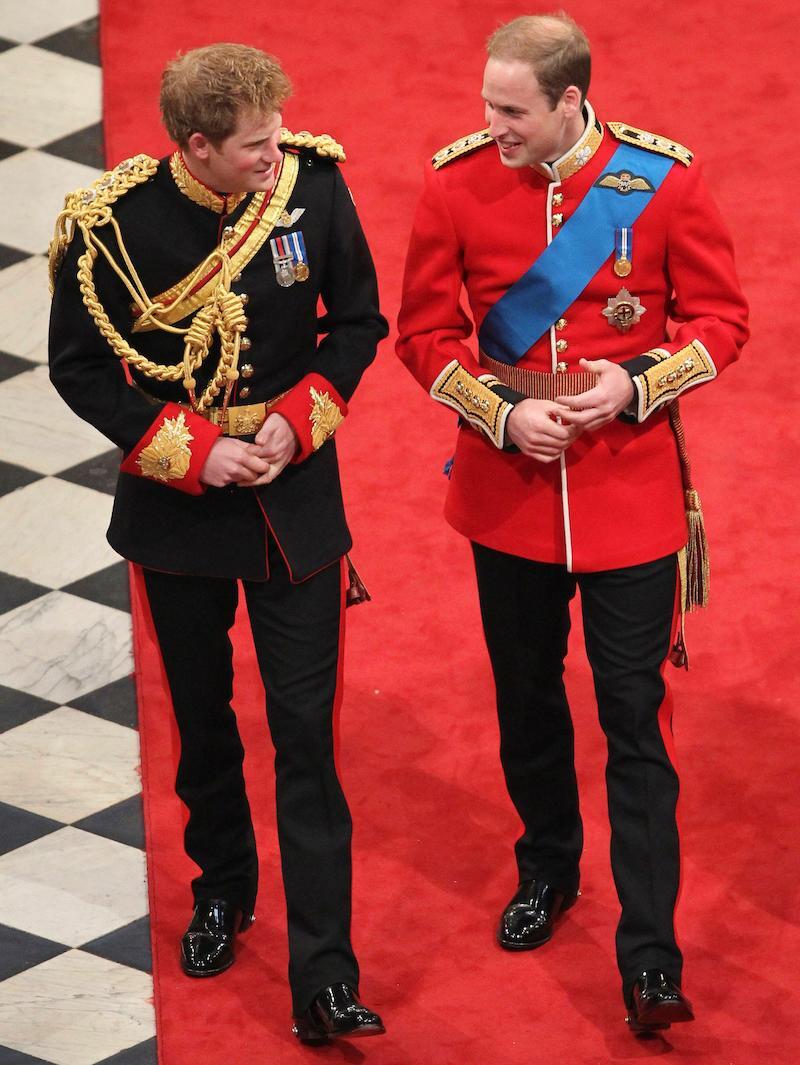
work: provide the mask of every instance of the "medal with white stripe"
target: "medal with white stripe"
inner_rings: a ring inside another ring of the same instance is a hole
[[[632,227],[622,227],[615,230],[615,261],[613,267],[615,274],[620,277],[627,277],[632,271]]]
[[[302,231],[297,231],[286,235],[286,239],[290,242],[293,251],[294,265],[294,276],[297,281],[302,282],[306,281],[309,276],[309,269],[307,263],[307,257],[304,239]]]
[[[282,287],[289,287],[295,283],[295,275],[293,265],[293,253],[285,236],[270,238],[270,245],[278,284]]]

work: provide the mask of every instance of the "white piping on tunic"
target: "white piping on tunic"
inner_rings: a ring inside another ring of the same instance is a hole
[[[565,456],[563,452],[559,458],[561,481],[561,496],[567,572],[572,572],[573,559],[567,473]],[[558,181],[548,185],[547,204],[547,241],[548,247],[552,242],[553,237],[552,214],[552,198],[555,190],[562,184]],[[556,332],[554,323],[549,329],[551,353],[551,372],[555,373],[558,361],[558,353],[556,347]]]

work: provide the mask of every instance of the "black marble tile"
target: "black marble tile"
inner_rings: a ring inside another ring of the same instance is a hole
[[[120,449],[113,448],[108,451],[59,473],[58,477],[68,481],[114,495],[121,458]]]
[[[12,976],[42,963],[67,951],[70,947],[0,924],[0,980],[4,980]],[[0,1056],[0,1062],[7,1060]],[[20,1060],[37,1060],[24,1058]]]
[[[44,475],[10,463],[0,461],[0,496],[41,479]]]
[[[33,257],[32,253],[10,246],[0,244],[0,269],[4,269],[16,263]],[[2,151],[2,147],[5,143],[0,140],[0,159],[3,158]]]
[[[61,589],[62,591],[85,598],[103,605],[130,612],[130,604],[128,562],[121,561],[81,579]]]
[[[136,848],[143,849],[145,845],[143,819],[142,796],[138,794],[128,799],[93,814],[74,823],[75,827]]]
[[[59,704],[0,684],[0,733],[40,716],[56,708]]]
[[[5,613],[48,593],[51,589],[34,583],[25,579],[16,577],[0,571],[0,614]]]
[[[0,53],[10,49],[18,46],[20,42],[13,41],[13,40],[2,37],[0,37]]]
[[[102,123],[98,123],[67,135],[42,146],[40,150],[52,155],[102,170],[105,170],[105,155],[103,129]]]
[[[138,729],[138,711],[134,679],[131,674],[70,702],[71,706],[107,720]]]
[[[152,963],[149,916],[145,916],[124,927],[107,934],[81,946],[81,950],[114,962],[149,973],[152,969]]]
[[[157,1065],[156,1039],[152,1038],[109,1057],[95,1065]],[[21,1061],[19,1065],[25,1065]]]
[[[98,27],[99,20],[96,16],[34,42],[35,46],[62,55],[100,66]]]
[[[4,1046],[0,1046],[0,1065],[51,1065],[42,1059],[36,1058],[14,1050]]]
[[[5,803],[0,803],[0,855],[19,848],[64,827],[63,823]],[[0,968],[2,965],[3,950],[0,946]]]
[[[37,362],[3,352],[0,352],[0,381],[6,380],[20,373],[36,368]],[[0,245],[0,255],[3,253]]]

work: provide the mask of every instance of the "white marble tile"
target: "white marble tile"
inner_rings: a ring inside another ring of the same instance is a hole
[[[0,137],[28,148],[38,147],[101,121],[101,72],[98,66],[34,47],[24,45],[0,53],[0,82],[3,86],[0,102]]]
[[[155,1032],[151,977],[144,973],[76,950],[72,950],[12,977],[0,985],[0,1044],[55,1065],[91,1065],[153,1036]]]
[[[42,363],[47,362],[48,327],[51,302],[48,287],[48,266],[46,257],[38,255],[17,263],[0,272],[0,350]]]
[[[108,544],[105,537],[114,500],[109,494],[49,476],[0,497],[0,570],[51,588],[61,588],[119,561],[119,557]]]
[[[68,826],[0,856],[0,895],[4,923],[32,934],[74,947],[121,928],[148,912],[144,853],[136,848]]]
[[[131,673],[133,667],[131,643],[131,616],[127,613],[61,592],[55,591],[0,616],[0,683],[61,704],[69,704],[73,699]]]
[[[47,367],[41,366],[15,375],[0,383],[0,408],[3,412],[3,437],[0,443],[0,457],[4,461],[20,465],[43,474],[54,474],[110,450],[114,445],[93,427],[82,420],[69,409],[50,383]]]
[[[140,790],[138,733],[134,730],[69,707],[60,707],[0,735],[0,801],[67,823],[79,820],[137,794]]]
[[[45,254],[53,235],[56,217],[63,208],[65,196],[76,188],[88,186],[101,173],[94,168],[34,150],[27,150],[13,155],[0,161],[0,181],[5,203],[13,205],[13,209],[5,209],[0,216],[0,242],[34,254]],[[0,70],[0,82],[4,76]]]
[[[2,36],[19,42],[31,42],[52,34],[97,15],[98,11],[98,0],[26,0],[0,0],[0,24]]]

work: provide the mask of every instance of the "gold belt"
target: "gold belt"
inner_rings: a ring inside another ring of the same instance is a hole
[[[565,370],[552,373],[540,372],[506,364],[492,358],[481,351],[479,355],[480,365],[495,376],[504,384],[531,398],[552,401],[559,395],[575,396],[592,388],[596,381],[596,374],[580,371],[571,373]]]
[[[257,433],[263,425],[269,410],[288,393],[285,392],[267,401],[246,405],[228,406],[223,413],[222,407],[213,407],[204,411],[195,412],[222,429],[223,436],[238,436],[253,435]]]

